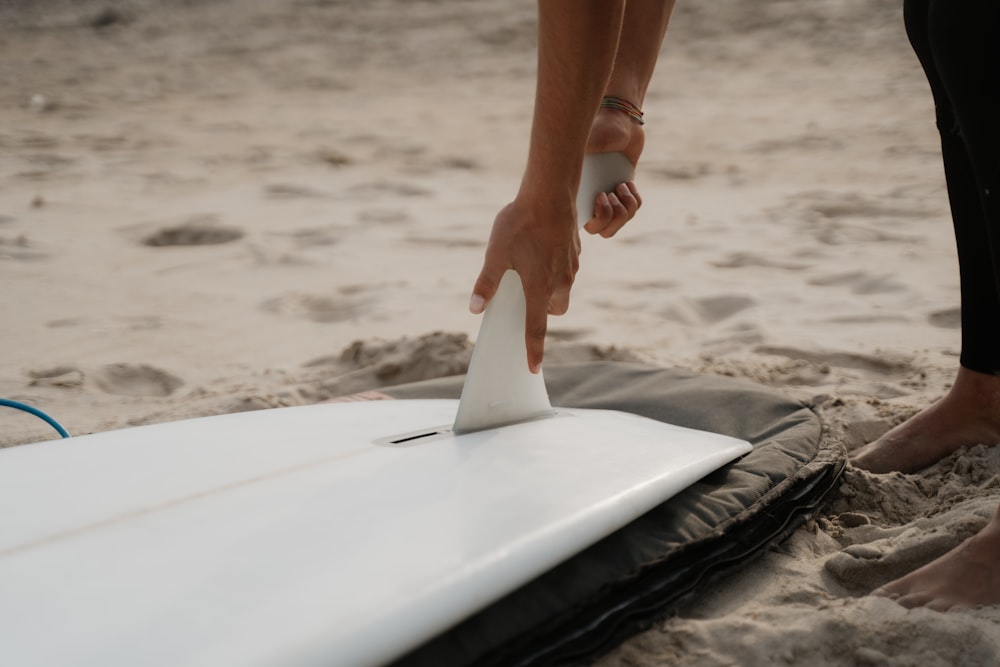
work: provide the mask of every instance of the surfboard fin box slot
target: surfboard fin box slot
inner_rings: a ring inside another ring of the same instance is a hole
[[[374,444],[389,447],[405,447],[423,444],[449,437],[459,437],[482,431],[500,429],[518,424],[558,417],[573,416],[568,412],[551,409],[544,412],[526,417],[517,421],[500,423],[475,431],[461,431],[456,429],[451,425],[444,425],[417,430],[404,433],[391,435],[374,440]]]
[[[376,440],[375,444],[392,447],[406,447],[421,444],[435,440],[452,433],[452,428],[449,426],[439,426],[401,434],[392,435]]]
[[[406,436],[401,438],[390,441],[390,444],[402,444],[414,441],[415,440],[429,437],[435,435],[439,434],[441,432],[436,430],[429,432]]]

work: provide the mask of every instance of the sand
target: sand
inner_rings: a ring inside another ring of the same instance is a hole
[[[513,193],[523,164],[534,86],[534,2],[524,1],[434,2],[301,0],[7,1],[0,4],[0,340],[0,396],[27,401],[51,413],[76,434],[206,414],[317,402],[346,393],[464,371],[478,323],[465,309],[493,216]],[[899,2],[720,0],[679,6],[647,102],[647,146],[638,181],[646,205],[615,240],[587,238],[570,313],[551,322],[547,363],[597,358],[635,359],[749,378],[816,405],[850,449],[871,440],[940,396],[954,377],[959,349],[958,275],[929,92],[904,37]],[[982,526],[1000,498],[1000,455],[985,442],[915,475],[873,475],[850,468],[823,513],[747,569],[600,660],[599,665],[984,665],[1000,663],[1000,610],[907,611],[868,592],[950,548]],[[12,446],[53,437],[46,424],[20,413],[0,411],[0,445]]]

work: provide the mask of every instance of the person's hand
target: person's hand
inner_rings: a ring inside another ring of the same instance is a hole
[[[622,152],[633,165],[637,165],[644,146],[644,132],[642,126],[618,110],[601,108],[594,118],[587,145],[587,153]],[[584,226],[586,232],[608,238],[613,236],[634,216],[643,202],[634,182],[629,181],[618,185],[613,193],[601,193],[596,197],[590,219]]]
[[[634,216],[643,202],[634,182],[630,181],[618,185],[612,193],[599,193],[595,200],[593,213],[591,218],[584,227],[587,232],[609,238],[613,236]]]
[[[541,369],[548,315],[563,315],[569,307],[570,290],[579,267],[580,242],[574,203],[568,195],[559,203],[552,192],[529,194],[523,193],[501,210],[495,219],[486,249],[484,264],[474,286],[469,308],[475,314],[482,313],[496,292],[502,277],[508,269],[516,269],[522,282],[526,301],[526,321],[525,338],[529,371],[536,373]]]

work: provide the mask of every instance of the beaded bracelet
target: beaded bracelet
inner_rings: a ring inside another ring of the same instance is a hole
[[[625,113],[632,118],[637,121],[640,125],[644,124],[643,112],[639,106],[623,98],[611,96],[604,96],[599,106],[605,108],[609,108],[616,109]]]

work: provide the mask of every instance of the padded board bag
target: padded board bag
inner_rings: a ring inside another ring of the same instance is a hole
[[[553,406],[622,410],[677,425],[734,436],[753,443],[753,452],[708,476],[631,523],[393,663],[393,667],[579,665],[592,660],[697,595],[706,585],[741,567],[770,546],[786,538],[816,510],[845,467],[845,454],[813,409],[765,387],[741,380],[632,363],[599,362],[546,367],[546,382]],[[455,398],[461,393],[463,377],[449,377],[383,389],[394,398]]]

